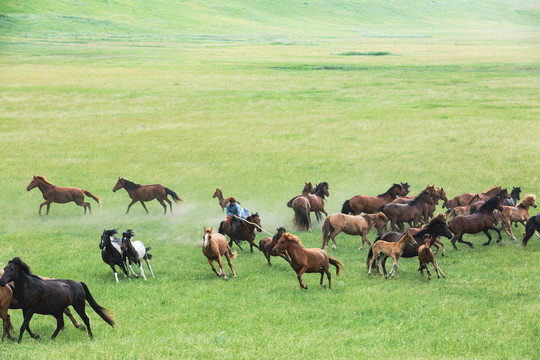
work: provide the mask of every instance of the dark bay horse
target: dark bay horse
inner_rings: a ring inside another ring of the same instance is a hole
[[[93,338],[89,319],[85,311],[85,301],[87,301],[95,312],[106,322],[113,327],[115,323],[113,318],[106,313],[106,309],[99,305],[94,299],[85,283],[72,280],[44,280],[33,274],[28,266],[19,258],[15,256],[4,269],[4,273],[0,279],[0,286],[5,286],[8,282],[13,281],[19,295],[18,300],[22,310],[24,319],[20,331],[18,342],[21,342],[24,331],[27,330],[33,338],[39,339],[39,336],[31,332],[29,328],[29,323],[34,313],[54,316],[57,321],[57,325],[56,329],[52,335],[52,340],[56,337],[59,331],[63,328],[64,322],[63,316],[64,310],[71,305],[79,315],[85,324],[89,337]]]
[[[406,245],[402,254],[401,257],[406,258],[410,258],[418,256],[418,249],[420,245],[424,243],[424,235],[429,234],[431,238],[431,246],[440,235],[450,239],[452,238],[452,234],[449,229],[448,225],[443,214],[438,214],[426,225],[417,231],[409,230],[417,242],[417,246]],[[381,238],[381,240],[389,242],[397,242],[404,234],[399,232],[390,232],[385,234]],[[369,261],[373,254],[373,250],[370,248],[366,262],[366,266],[369,266]],[[386,275],[385,263],[387,259],[383,259],[381,263],[384,273]]]
[[[297,276],[301,289],[305,289],[309,288],[302,282],[301,276],[305,273],[321,273],[320,285],[324,288],[323,279],[325,273],[327,276],[329,285],[329,289],[331,289],[331,275],[329,269],[329,263],[336,267],[336,275],[339,275],[339,270],[344,268],[341,262],[328,256],[327,252],[319,248],[311,249],[306,249],[301,243],[299,238],[289,233],[284,233],[280,238],[272,251],[276,255],[285,249],[289,255],[291,260],[290,264],[297,274]]]
[[[287,204],[287,206],[292,208],[292,205],[295,199],[300,196],[307,196],[309,200],[310,206],[310,212],[315,212],[316,218],[319,222],[322,218],[321,212],[328,216],[328,215],[324,208],[324,201],[326,196],[329,196],[329,186],[327,182],[322,182],[317,184],[315,188],[311,187],[310,193],[305,193],[305,188],[302,192],[302,194],[292,198]]]
[[[540,213],[530,217],[525,226],[526,230],[524,234],[523,233],[522,244],[525,248],[529,240],[535,232],[540,232]]]
[[[493,212],[494,210],[503,211],[502,205],[502,195],[504,191],[501,191],[498,195],[491,198],[484,203],[474,214],[462,216],[457,216],[448,222],[448,226],[450,230],[454,235],[452,242],[453,247],[457,250],[455,243],[458,242],[464,243],[473,248],[473,244],[462,240],[463,233],[474,234],[482,232],[488,237],[488,241],[482,245],[486,246],[489,245],[492,239],[489,230],[495,230],[498,234],[497,244],[501,241],[501,233],[499,229],[494,226]]]
[[[119,178],[113,189],[113,193],[122,188],[125,189],[132,200],[127,209],[126,214],[128,214],[130,209],[133,204],[139,201],[145,210],[147,214],[149,213],[144,202],[154,200],[152,199],[157,199],[164,209],[164,214],[166,214],[167,208],[164,202],[165,200],[169,205],[171,214],[172,212],[172,204],[166,195],[170,195],[176,203],[183,202],[183,200],[173,191],[160,184],[144,185],[137,184],[123,178]]]
[[[422,222],[423,216],[426,206],[432,204],[434,201],[430,190],[423,190],[420,194],[411,201],[405,204],[395,203],[389,203],[381,207],[380,209],[387,217],[391,223],[392,230],[397,231],[404,231],[403,222],[412,222],[412,226],[417,226],[414,224],[419,224]]]
[[[303,190],[301,195],[297,196],[292,202],[292,207],[294,211],[295,215],[294,214],[293,222],[297,229],[301,231],[311,231],[311,217],[310,219],[311,205],[309,195],[313,191],[313,187],[311,182],[306,182]]]
[[[377,213],[381,207],[388,203],[392,202],[398,196],[405,196],[407,192],[401,184],[393,184],[386,192],[375,196],[357,195],[344,202],[341,212],[345,214],[350,214],[357,215],[363,212],[366,213]]]
[[[256,213],[251,215],[245,219],[240,220],[238,231],[238,238],[235,237],[233,233],[231,224],[226,220],[221,222],[219,227],[218,232],[223,235],[227,235],[230,239],[229,243],[229,247],[232,247],[233,240],[241,250],[243,250],[240,245],[240,241],[245,240],[250,244],[250,249],[253,253],[253,247],[259,249],[257,245],[254,241],[256,236],[256,232],[261,232],[262,227],[261,226],[260,219],[258,213]]]
[[[91,214],[91,208],[90,203],[84,201],[84,195],[88,196],[95,200],[101,208],[101,203],[99,197],[96,196],[85,190],[72,187],[63,187],[57,186],[47,181],[44,176],[38,176],[34,175],[33,178],[27,187],[27,191],[29,191],[36,187],[38,187],[42,194],[45,201],[39,205],[39,215],[42,215],[41,209],[45,205],[47,205],[46,214],[49,214],[50,205],[52,202],[59,203],[75,202],[79,206],[83,206],[85,215],[88,207],[89,214]]]
[[[276,255],[272,251],[281,236],[286,233],[286,229],[282,227],[279,227],[276,234],[272,237],[265,237],[259,241],[259,249],[264,255],[267,260],[268,265],[271,266],[270,256],[276,256],[282,257],[285,260],[290,264],[290,260],[285,250],[280,252]]]
[[[219,233],[212,233],[213,228],[204,228],[202,251],[208,260],[212,269],[218,277],[222,276],[224,280],[228,280],[223,268],[223,264],[221,259],[224,254],[234,277],[236,277],[236,274],[232,266],[231,259],[235,258],[237,254],[236,251],[232,252],[231,249],[223,235]],[[217,261],[219,266],[219,273],[215,268],[212,261]]]
[[[500,186],[494,186],[489,189],[479,194],[471,193],[464,193],[451,199],[444,203],[441,207],[451,209],[457,206],[464,206],[468,205],[472,197],[478,195],[482,200],[486,200],[498,194],[502,189]]]

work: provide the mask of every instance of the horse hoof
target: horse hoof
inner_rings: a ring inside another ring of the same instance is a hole
[[[445,254],[443,252],[441,256],[443,256],[444,258]]]
[[[483,246],[487,246],[490,244],[487,242],[482,244]]]
[[[326,288],[326,285],[325,284],[321,284],[322,288]]]
[[[228,277],[225,276],[223,279],[226,281],[230,280],[228,278]]]
[[[337,248],[337,246],[335,245],[331,247],[333,248],[331,249],[336,250]]]

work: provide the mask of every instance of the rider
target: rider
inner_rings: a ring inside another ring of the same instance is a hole
[[[243,213],[243,208],[239,206],[233,196],[229,199],[229,203],[226,208],[226,212],[232,227],[232,232],[234,237],[238,240],[238,235],[240,218],[244,218]]]

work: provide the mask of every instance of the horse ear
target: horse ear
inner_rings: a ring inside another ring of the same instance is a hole
[[[208,229],[212,234],[213,228],[213,227],[211,227]]]

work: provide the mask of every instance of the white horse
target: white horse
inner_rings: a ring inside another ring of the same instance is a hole
[[[153,256],[147,252],[151,249],[151,246],[147,247],[140,241],[136,241],[132,242],[131,239],[134,235],[133,231],[130,229],[123,233],[122,244],[122,249],[124,253],[126,258],[129,260],[128,264],[131,271],[135,277],[139,277],[137,276],[132,268],[131,264],[136,263],[139,267],[141,276],[143,277],[145,281],[147,280],[142,267],[140,259],[144,259],[151,273],[153,278],[155,278],[152,268],[149,261]]]

